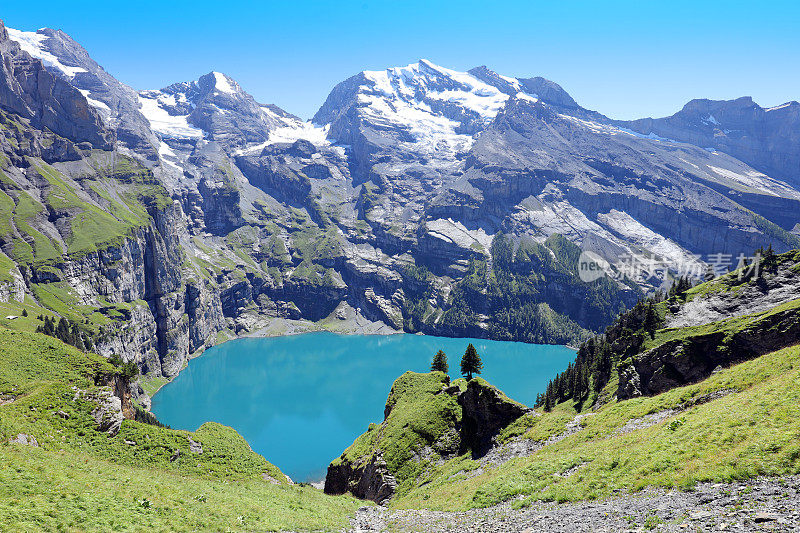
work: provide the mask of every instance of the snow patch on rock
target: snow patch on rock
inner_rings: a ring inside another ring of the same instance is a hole
[[[216,89],[222,92],[230,94],[234,94],[236,90],[230,80],[225,74],[214,71],[213,74],[215,78],[216,85]]]
[[[111,110],[108,105],[101,101],[90,98],[90,90],[78,89],[83,95],[86,99],[88,103],[97,109],[104,112],[109,115],[111,114]]]
[[[762,193],[773,196],[779,196],[795,198],[800,198],[799,193],[787,185],[760,172],[750,169],[739,172],[732,170],[711,165],[707,165],[708,169],[718,176],[730,180],[746,187],[755,189]]]
[[[45,43],[49,38],[48,36],[37,32],[26,32],[6,27],[9,37],[20,45],[21,49],[42,62],[45,67],[52,69],[56,69],[60,71],[69,78],[73,78],[78,73],[88,71],[84,68],[65,65],[54,55],[47,50]]]
[[[494,235],[487,234],[485,230],[481,228],[471,230],[467,228],[462,222],[453,220],[449,219],[437,219],[426,222],[427,233],[434,237],[450,243],[454,244],[460,248],[469,249],[479,246],[486,252],[490,251],[492,240]]]
[[[204,131],[188,123],[188,115],[172,115],[160,104],[175,105],[175,96],[155,91],[142,91],[139,95],[140,110],[150,124],[152,130],[163,137],[181,139],[199,139],[204,137]]]
[[[646,249],[671,265],[680,266],[692,264],[702,272],[702,264],[689,252],[671,240],[666,238],[643,225],[631,216],[623,211],[613,209],[609,212],[604,214],[597,214],[598,221],[619,235],[626,241],[642,247]]]

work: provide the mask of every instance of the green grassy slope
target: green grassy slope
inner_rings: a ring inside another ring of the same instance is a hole
[[[693,287],[673,287],[666,300],[657,295],[646,298],[618,317],[603,335],[595,336],[580,346],[575,362],[564,372],[554,377],[536,405],[546,406],[565,401],[574,401],[584,411],[614,399],[660,392],[672,387],[695,381],[708,374],[717,366],[728,366],[797,343],[800,337],[800,299],[792,280],[800,271],[800,251],[795,250],[778,255],[771,253],[765,254],[757,271],[746,267]],[[687,305],[692,306],[686,315],[709,313],[707,319],[690,320],[691,326],[667,327],[673,314],[682,313]],[[721,318],[713,309],[731,309],[728,318]]]
[[[116,371],[103,357],[84,353],[44,335],[13,331],[0,327],[0,525],[0,530],[56,529],[61,530],[219,530],[338,529],[347,524],[347,516],[363,503],[347,497],[329,497],[312,488],[291,485],[276,467],[251,450],[245,440],[230,428],[208,422],[194,432],[179,431],[126,420],[115,437],[97,430],[91,413],[98,405],[91,398],[103,388],[95,385]],[[38,447],[8,443],[20,434],[35,436]],[[189,438],[202,444],[203,454],[191,452]]]
[[[131,159],[118,155],[111,166],[89,159],[88,163],[96,165],[90,174],[72,179],[39,159],[28,158],[40,180],[40,193],[24,190],[0,170],[0,242],[11,242],[8,253],[18,264],[50,264],[65,254],[75,255],[90,253],[120,242],[137,228],[145,226],[151,222],[150,211],[154,208],[163,209],[172,203],[165,189],[157,183],[151,172]],[[52,225],[47,219],[68,217],[70,224]]]

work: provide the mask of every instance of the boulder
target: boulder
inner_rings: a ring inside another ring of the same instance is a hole
[[[96,399],[98,402],[98,407],[93,410],[91,414],[95,421],[98,430],[105,432],[112,436],[116,436],[120,430],[121,424],[125,417],[122,411],[122,400],[108,391],[102,391]]]
[[[350,462],[333,463],[329,466],[324,486],[324,492],[328,494],[341,494],[349,492],[356,497],[382,503],[389,499],[394,495],[397,485],[397,480],[389,471],[385,461],[379,452],[362,465],[355,465]]]
[[[202,444],[192,439],[192,437],[188,436],[187,435],[188,442],[189,440],[190,451],[191,453],[202,454],[203,452]]]
[[[38,447],[39,445],[36,439],[31,435],[19,433],[15,438],[8,439],[10,444],[18,444],[31,446]]]

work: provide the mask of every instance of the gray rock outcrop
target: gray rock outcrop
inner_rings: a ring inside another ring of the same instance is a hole
[[[4,25],[0,21],[0,56],[2,56],[2,68],[0,72],[0,107],[32,121],[33,124],[49,130],[76,143],[87,142],[96,148],[107,149],[111,147],[114,138],[113,133],[105,128],[99,115],[89,104],[86,99],[74,86],[48,71],[38,59],[33,58],[26,52],[22,50],[17,42],[10,39]]]
[[[466,389],[458,395],[458,402],[462,409],[461,446],[463,450],[471,450],[473,457],[479,457],[483,455],[492,447],[494,438],[498,435],[500,431],[531,410],[527,407],[506,397],[502,392],[482,380],[476,378],[468,382]]]
[[[93,399],[98,403],[98,407],[93,410],[91,414],[95,421],[98,430],[105,432],[112,436],[116,436],[120,429],[122,422],[125,418],[122,411],[122,406],[121,399],[108,391],[100,391]]]
[[[324,490],[326,494],[343,494],[348,492],[358,498],[383,503],[390,499],[395,493],[397,481],[387,467],[385,462],[380,454],[376,454],[368,460],[365,464],[357,466],[349,462],[344,462],[340,464],[330,466],[325,479]]]

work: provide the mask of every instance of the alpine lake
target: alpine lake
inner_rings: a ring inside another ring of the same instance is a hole
[[[295,481],[315,482],[324,479],[328,464],[337,457],[373,422],[381,423],[386,399],[394,380],[406,371],[427,372],[434,354],[440,349],[447,354],[451,379],[458,378],[460,361],[468,344],[472,343],[480,354],[484,367],[481,376],[517,401],[532,406],[538,393],[544,392],[547,382],[574,360],[575,351],[567,347],[463,338],[450,338],[405,334],[383,335],[345,335],[317,332],[277,337],[236,339],[214,347],[189,362],[188,367],[153,397],[152,410],[161,422],[177,429],[195,430],[206,421],[214,421],[235,428],[251,446]]]

